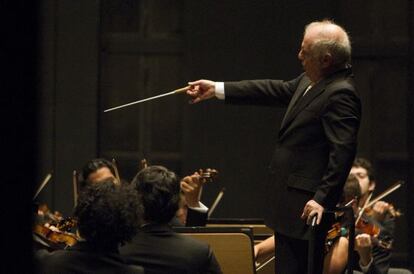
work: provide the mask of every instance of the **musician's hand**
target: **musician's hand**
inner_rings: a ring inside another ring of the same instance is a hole
[[[362,266],[364,266],[368,265],[372,258],[372,247],[371,236],[367,234],[363,233],[364,234],[360,234],[355,237],[355,249],[358,253],[360,257],[360,261]]]
[[[317,215],[317,219],[316,224],[320,224],[322,217],[322,216],[324,209],[320,204],[313,200],[309,200],[306,204],[303,210],[303,212],[301,216],[302,219],[306,219],[306,223],[309,225],[310,225],[314,216]]]
[[[383,201],[379,201],[375,203],[373,207],[373,216],[377,221],[382,222],[384,219],[387,213],[390,206],[389,204]]]
[[[265,239],[265,240],[255,245],[254,246],[254,257],[256,261],[260,260],[259,261],[269,257],[270,256],[274,255],[275,251],[275,241],[274,236],[272,236]]]
[[[190,87],[187,91],[187,94],[193,98],[190,102],[191,103],[197,103],[203,100],[206,100],[215,97],[215,82],[208,80],[197,80],[199,81],[190,82],[188,83]]]
[[[186,201],[188,206],[191,207],[199,207],[199,200],[202,189],[203,181],[200,175],[196,172],[193,175],[184,177],[180,182],[181,188],[185,196]]]

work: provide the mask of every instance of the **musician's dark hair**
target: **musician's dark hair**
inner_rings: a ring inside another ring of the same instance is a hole
[[[144,210],[143,218],[145,221],[164,224],[170,222],[173,217],[174,217],[179,206],[180,196],[180,184],[175,173],[162,166],[149,166],[149,167],[142,169],[134,178],[131,183],[136,189],[142,198],[142,202]]]
[[[115,176],[115,172],[114,168],[112,164],[109,160],[102,158],[97,158],[89,161],[82,167],[82,171],[79,177],[78,176],[78,180],[80,183],[80,187],[82,188],[88,184],[89,183],[88,178],[91,174],[102,168],[107,167],[114,176]]]
[[[77,205],[74,211],[74,215],[78,221],[78,228],[80,235],[98,249],[116,248],[119,244],[123,244],[131,239],[137,232],[140,222],[140,218],[142,211],[139,195],[134,188],[127,184],[115,184],[114,178],[109,178],[93,184],[89,184],[83,188],[79,195]]]
[[[369,181],[375,181],[375,171],[373,167],[371,162],[365,158],[359,157],[354,160],[352,167],[359,167],[364,168],[367,172],[368,178],[369,176]]]

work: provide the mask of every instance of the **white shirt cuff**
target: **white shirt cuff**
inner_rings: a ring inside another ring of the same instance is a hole
[[[215,95],[218,99],[223,100],[225,99],[224,84],[224,82],[215,82]]]
[[[202,203],[200,201],[198,207],[189,207],[190,209],[203,213],[207,213],[208,209],[208,207],[207,207]]]
[[[373,262],[373,258],[372,257],[370,261],[366,266],[362,266],[361,263],[361,261],[359,261],[359,265],[363,273],[367,273],[370,267]]]

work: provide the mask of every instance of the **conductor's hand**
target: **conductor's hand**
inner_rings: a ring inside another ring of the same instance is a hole
[[[188,83],[190,87],[187,91],[187,94],[193,98],[190,101],[190,103],[197,103],[201,101],[209,99],[215,96],[215,82],[208,80],[197,80],[199,81],[190,82]]]
[[[302,219],[306,219],[306,223],[309,225],[311,224],[312,218],[316,215],[317,217],[316,224],[320,224],[322,217],[322,216],[324,209],[320,204],[313,200],[309,200],[306,204],[303,210],[303,212],[301,216]]]

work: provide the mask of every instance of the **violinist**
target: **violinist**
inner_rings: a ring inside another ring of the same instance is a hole
[[[375,244],[371,241],[371,237],[369,237],[365,234],[356,235],[355,247],[360,257],[360,261],[361,269],[366,273],[387,273],[390,266],[391,254],[391,249],[394,238],[395,218],[401,214],[394,209],[392,205],[384,201],[377,201],[372,207],[367,209],[370,216],[380,225],[381,229],[377,239],[385,243],[389,247]],[[361,198],[358,204],[360,208],[365,204],[368,198],[374,192],[376,185],[374,170],[371,163],[367,159],[361,158],[357,158],[354,162],[350,172],[356,176],[359,182],[361,189]]]
[[[50,251],[60,249],[62,249],[75,243],[77,239],[76,235],[70,232],[74,230],[77,222],[72,218],[63,218],[59,212],[51,213],[45,204],[37,207],[37,215],[35,216],[34,235],[34,250],[45,249]],[[99,182],[106,179],[113,179],[115,184],[121,181],[115,176],[116,172],[116,167],[109,161],[103,158],[97,158],[89,161],[84,165],[80,174],[75,183],[79,182],[79,185],[81,190],[86,186],[92,183]],[[75,202],[76,200],[77,190],[75,196]]]
[[[140,217],[141,205],[139,197],[134,189],[130,186],[126,184],[115,184],[114,179],[110,178],[93,184],[87,185],[80,193],[74,214],[78,221],[78,231],[81,238],[76,244],[63,250],[59,250],[49,253],[38,253],[35,258],[37,263],[39,273],[45,274],[60,273],[58,274],[81,273],[124,273],[133,274],[144,273],[142,267],[127,265],[119,254],[118,246],[129,240],[136,234],[140,221]]]
[[[376,274],[387,273],[390,267],[391,253],[394,236],[395,218],[399,216],[398,211],[395,211],[392,205],[383,201],[378,201],[371,207],[365,210],[364,216],[372,227],[376,227],[376,233],[360,231],[362,227],[360,221],[356,225],[355,249],[356,251],[354,262],[358,269],[364,273]],[[358,181],[361,193],[355,207],[356,214],[365,205],[372,195],[376,185],[372,164],[368,160],[361,158],[356,158],[349,174],[356,177]],[[325,258],[325,266],[324,273],[341,273],[346,266],[347,262],[348,239],[340,236]]]
[[[86,184],[101,181],[108,178],[113,178],[117,180],[113,181],[115,182],[119,181],[116,179],[116,173],[114,165],[108,160],[103,158],[97,158],[89,161],[83,166],[82,171],[79,177],[80,187],[83,188]]]

